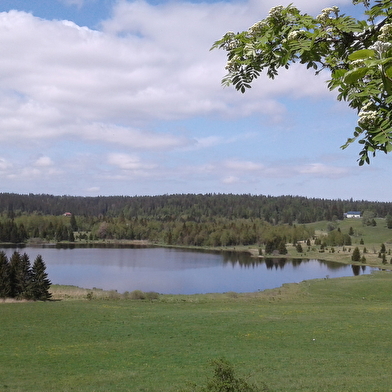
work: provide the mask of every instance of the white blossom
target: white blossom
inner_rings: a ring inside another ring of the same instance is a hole
[[[331,7],[329,7],[322,10],[322,13],[317,16],[316,19],[320,22],[324,22],[330,19],[331,19],[331,15],[333,12],[336,16],[339,12],[339,8],[335,6]]]
[[[292,31],[288,34],[287,39],[289,41],[296,40],[303,37],[305,32],[301,30],[295,30],[293,31]]]
[[[369,47],[369,49],[374,50],[379,56],[379,58],[383,58],[383,56],[392,46],[392,44],[389,42],[376,41],[373,45]]]
[[[280,5],[281,6],[276,6],[270,9],[269,14],[270,17],[277,18],[280,16],[281,16],[282,11],[284,7]]]
[[[365,65],[364,60],[362,59],[356,59],[358,60],[353,60],[351,63],[352,67],[355,68],[364,67]]]
[[[358,124],[365,127],[373,126],[377,120],[378,116],[377,115],[377,111],[371,110],[365,110],[367,109],[366,104],[361,110],[358,115]]]
[[[266,25],[267,27],[267,22],[263,20],[258,22],[257,22],[251,26],[248,30],[248,31],[250,34],[254,34],[260,32]]]
[[[388,23],[381,27],[380,31],[381,33],[378,38],[379,41],[389,42],[392,38],[392,24],[390,24]]]

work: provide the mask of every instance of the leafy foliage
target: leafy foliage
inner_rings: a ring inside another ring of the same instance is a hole
[[[301,13],[299,9],[292,5],[286,7],[278,6],[272,8],[266,18],[256,23],[247,30],[239,33],[229,32],[213,44],[213,48],[226,50],[228,59],[226,67],[228,73],[223,79],[222,84],[226,86],[231,85],[243,93],[250,87],[252,82],[265,70],[268,77],[275,79],[280,68],[289,68],[293,63],[298,62],[314,69],[317,74],[327,69],[332,77],[328,82],[328,89],[338,89],[338,100],[347,101],[352,108],[358,112],[358,123],[353,134],[341,148],[345,148],[357,139],[362,148],[359,154],[359,165],[370,163],[369,154],[375,155],[377,151],[388,152],[392,151],[392,70],[392,0],[353,0],[354,5],[362,4],[365,8],[365,20],[359,20],[341,13],[337,6],[326,8],[316,17]]]

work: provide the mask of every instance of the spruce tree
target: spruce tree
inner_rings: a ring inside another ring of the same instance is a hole
[[[360,261],[361,257],[359,248],[357,246],[354,250],[351,259],[352,257],[352,261]]]
[[[20,253],[15,251],[12,255],[9,261],[9,267],[10,289],[10,298],[14,298],[18,296],[17,281],[17,271],[18,271],[20,267],[21,259]]]
[[[9,264],[8,259],[4,251],[0,251],[0,296],[1,298],[5,298],[10,297],[11,293],[10,272],[10,268]]]
[[[46,266],[40,254],[36,258],[32,267],[32,291],[33,299],[38,300],[45,301],[50,299],[52,295],[48,292],[51,285],[51,281],[48,279],[48,275],[46,272]]]
[[[29,299],[32,297],[31,288],[31,267],[29,257],[25,252],[21,257],[20,253],[15,251],[10,260],[11,280],[10,278],[11,286],[11,295],[13,298],[24,299]]]

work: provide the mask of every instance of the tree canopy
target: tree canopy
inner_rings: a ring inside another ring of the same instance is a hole
[[[244,93],[265,69],[268,76],[273,79],[278,75],[279,68],[289,68],[293,63],[298,62],[314,69],[317,75],[324,70],[329,71],[331,76],[327,86],[331,90],[337,89],[338,94],[337,98],[348,102],[349,106],[358,112],[358,122],[353,134],[341,148],[345,148],[356,140],[361,146],[358,161],[360,165],[370,162],[369,155],[375,156],[378,151],[389,153],[392,149],[392,0],[352,0],[354,5],[362,5],[364,9],[364,19],[360,20],[344,14],[335,6],[323,9],[319,15],[313,16],[303,13],[292,4],[286,7],[280,6],[273,7],[266,18],[256,23],[247,30],[239,33],[228,32],[219,40],[214,43],[212,49],[217,48],[226,50],[228,59],[226,67],[228,74],[221,80],[224,86],[234,85],[236,89]]]

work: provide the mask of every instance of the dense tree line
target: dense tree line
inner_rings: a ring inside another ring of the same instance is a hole
[[[9,261],[4,251],[0,251],[0,298],[11,298],[33,300],[47,300],[51,298],[51,294],[49,290],[51,283],[46,272],[46,266],[41,255],[37,256],[32,266],[29,257],[25,252],[22,256],[19,252],[14,252]]]
[[[241,219],[213,218],[209,221],[186,221],[182,219],[171,221],[165,221],[143,218],[107,217],[96,218],[80,216],[70,218],[61,216],[23,215],[10,222],[8,218],[3,217],[5,226],[16,225],[24,228],[27,237],[31,240],[38,240],[54,242],[68,241],[127,240],[144,240],[171,245],[196,246],[227,246],[263,244],[274,239],[276,235],[281,236],[285,241],[295,243],[300,240],[306,240],[314,235],[314,230],[301,225],[273,225],[261,219]]]
[[[0,213],[11,219],[24,214],[48,215],[59,216],[66,212],[72,212],[75,216],[98,217],[122,217],[128,219],[134,218],[161,221],[175,221],[179,220],[200,222],[209,221],[213,218],[242,219],[261,219],[274,225],[285,223],[290,224],[296,223],[300,224],[323,220],[343,219],[345,211],[371,211],[375,217],[385,217],[392,212],[392,203],[360,200],[334,200],[293,196],[279,196],[219,194],[183,194],[152,196],[111,196],[87,197],[42,195],[32,194],[24,195],[8,193],[0,193]]]
[[[296,243],[313,237],[314,231],[305,227],[304,223],[322,220],[330,220],[332,226],[335,219],[342,219],[345,211],[354,210],[363,212],[363,223],[375,222],[374,217],[390,217],[390,203],[317,199],[289,196],[274,197],[266,196],[210,194],[204,195],[174,195],[131,197],[120,196],[91,198],[63,196],[37,195],[19,195],[2,193],[0,197],[0,241],[16,243],[34,239],[53,242],[70,241],[121,240],[144,240],[171,245],[196,246],[210,246],[265,245],[269,253],[275,250],[284,253],[284,243]],[[350,235],[333,231],[333,227],[324,242],[329,245],[349,245]]]

